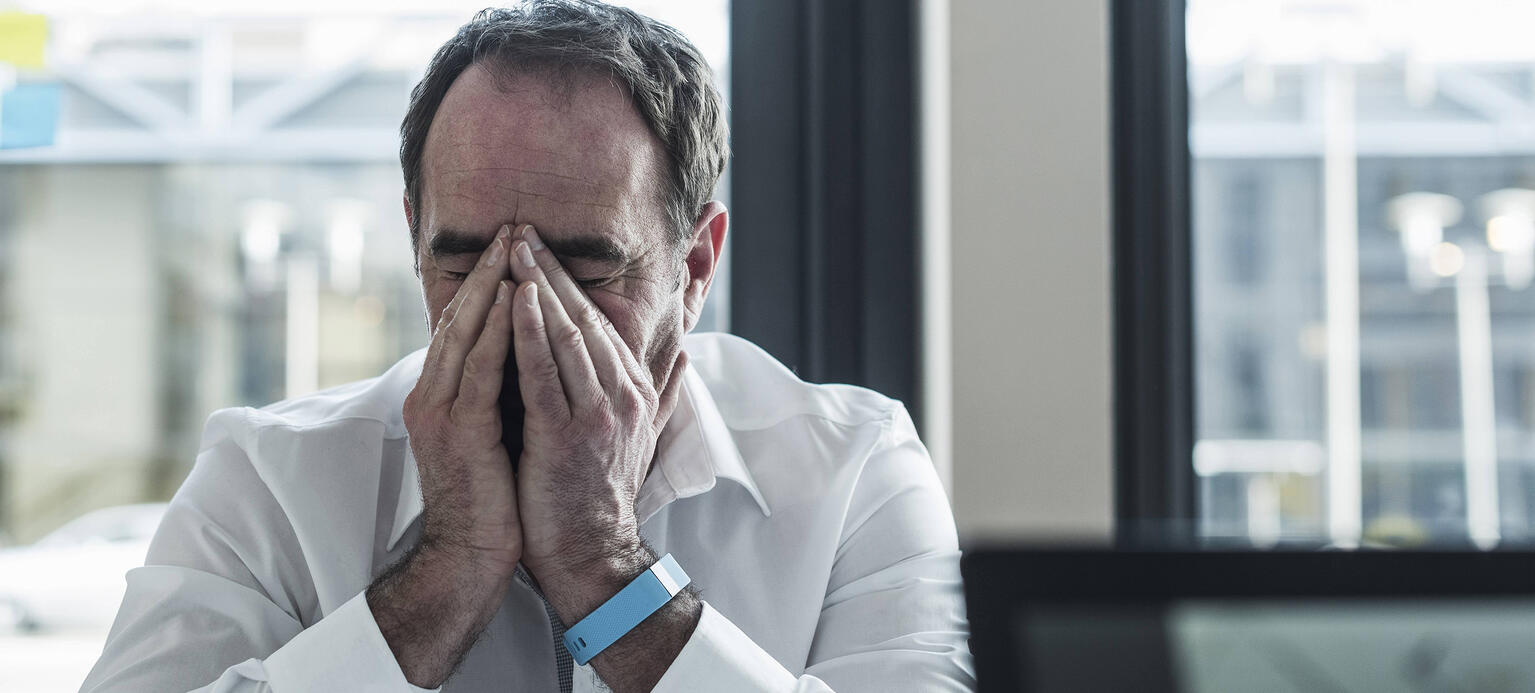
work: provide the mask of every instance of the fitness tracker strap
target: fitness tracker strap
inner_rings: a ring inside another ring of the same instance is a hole
[[[672,556],[668,553],[595,610],[564,633],[564,644],[576,663],[583,665],[667,603],[692,581]]]

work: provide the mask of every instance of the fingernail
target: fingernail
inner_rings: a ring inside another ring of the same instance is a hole
[[[509,236],[511,229],[509,225],[503,224],[500,228],[498,232],[498,238],[503,239],[507,238]]]
[[[492,247],[485,261],[485,266],[489,267],[494,266],[502,261],[504,248],[504,235],[498,235],[493,242]]]
[[[537,307],[537,285],[530,282],[523,292],[525,299],[525,303],[530,307]]]
[[[539,250],[545,248],[533,226],[530,225],[526,227],[524,234],[524,239],[533,250]]]
[[[529,249],[530,243],[524,242],[516,245],[516,252],[523,265],[528,268],[533,268],[537,265]]]
[[[504,281],[499,282],[494,303],[497,304],[501,304],[506,298],[508,291],[508,282]]]

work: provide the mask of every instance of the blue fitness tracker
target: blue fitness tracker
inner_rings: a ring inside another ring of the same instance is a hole
[[[598,608],[566,631],[564,635],[564,644],[577,664],[585,665],[588,661],[642,622],[650,615],[663,606],[692,581],[669,552]]]

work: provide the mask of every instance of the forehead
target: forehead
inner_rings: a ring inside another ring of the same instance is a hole
[[[662,148],[633,106],[626,91],[612,81],[589,75],[550,76],[537,73],[496,72],[477,64],[465,70],[450,87],[434,117],[423,152],[421,206],[422,238],[427,241],[437,229],[447,228],[489,236],[503,223],[531,223],[552,239],[577,232],[634,235],[627,241],[638,243],[642,233],[660,233]]]

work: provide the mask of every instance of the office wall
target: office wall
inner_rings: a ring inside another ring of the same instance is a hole
[[[1112,522],[1112,484],[1108,27],[1106,0],[952,0],[947,5],[949,36],[950,297],[952,494],[961,534],[966,542],[993,536],[1052,538],[1108,537]]]

